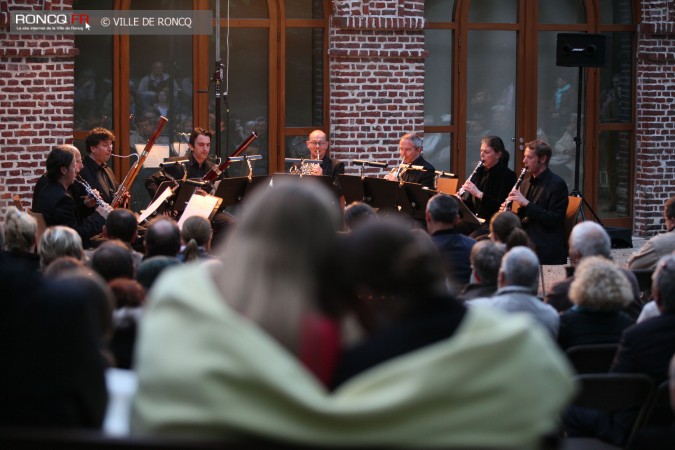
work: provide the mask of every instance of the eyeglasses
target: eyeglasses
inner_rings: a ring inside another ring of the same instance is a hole
[[[327,144],[327,142],[325,141],[308,141],[307,140],[308,144],[315,146],[323,146]]]

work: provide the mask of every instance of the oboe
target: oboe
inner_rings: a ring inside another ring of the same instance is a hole
[[[483,162],[484,161],[480,160],[470,175],[467,180],[473,182],[474,179],[477,174],[477,171],[483,166]],[[464,188],[462,186],[457,193],[458,196],[462,196],[465,192]]]
[[[520,184],[521,185],[524,178],[524,176],[527,170],[527,168],[523,168],[512,190],[516,190],[520,188]],[[512,210],[512,205],[513,201],[507,201],[505,205],[505,210],[510,211]]]
[[[79,175],[77,175],[75,181],[82,185],[88,195],[92,197],[96,201],[97,205],[107,210],[111,210],[113,208],[103,200],[83,178]]]

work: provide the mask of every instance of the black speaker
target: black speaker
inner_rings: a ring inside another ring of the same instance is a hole
[[[579,67],[603,67],[607,65],[606,36],[602,34],[568,33],[559,33],[557,37],[556,66]]]

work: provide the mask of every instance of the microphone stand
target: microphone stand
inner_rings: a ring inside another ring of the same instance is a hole
[[[221,158],[221,132],[220,128],[221,118],[221,97],[225,100],[227,117],[229,117],[229,108],[227,98],[227,92],[222,93],[223,69],[220,52],[220,2],[216,0],[216,11],[215,24],[216,22],[215,39],[216,54],[215,57],[215,67],[212,79],[210,81],[214,83],[215,111],[215,153],[218,158]]]

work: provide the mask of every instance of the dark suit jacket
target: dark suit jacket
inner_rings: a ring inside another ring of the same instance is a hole
[[[412,165],[422,166],[427,170],[423,171],[413,170],[408,170],[404,172],[401,178],[402,181],[412,183],[418,183],[431,189],[435,189],[435,170],[434,166],[425,160],[421,154],[419,157],[412,162]]]
[[[591,311],[574,307],[561,315],[558,337],[558,343],[563,350],[579,345],[599,344],[610,343],[618,343],[622,334],[623,330],[630,326],[634,323],[634,319],[620,311]]]
[[[532,192],[528,192],[533,181],[532,177],[525,179],[522,184],[520,190],[530,202],[526,207],[522,207],[517,211],[523,222],[523,226],[536,247],[536,251],[541,264],[566,264],[567,254],[564,229],[566,212],[568,204],[568,192],[566,182],[548,168],[537,177]]]
[[[446,277],[460,289],[470,281],[471,271],[470,254],[472,249],[476,242],[475,240],[464,235],[454,229],[436,231],[431,237],[434,243],[439,250],[442,258]]]
[[[339,180],[338,175],[345,173],[345,167],[344,163],[336,159],[331,158],[326,155],[325,154],[320,165],[323,175],[331,177],[336,188],[336,193],[339,197],[343,195],[341,187]]]
[[[83,158],[83,167],[79,174],[92,188],[98,190],[101,197],[106,203],[111,204],[116,190],[119,184],[116,181],[115,176],[110,167],[106,164],[101,166],[89,156]],[[102,183],[102,179],[105,179],[106,187]]]
[[[667,312],[659,316],[648,319],[625,330],[620,341],[620,346],[610,372],[619,373],[643,373],[653,378],[657,385],[668,378],[668,370],[670,361],[675,353],[675,313]]]
[[[190,153],[188,161],[183,164],[178,164],[168,165],[161,171],[156,172],[146,179],[145,184],[147,190],[151,198],[154,198],[158,188],[161,183],[169,180],[165,173],[178,180],[182,180],[187,170],[187,179],[193,179],[200,180],[213,168],[215,164],[207,159],[200,166]],[[224,171],[219,178],[226,177],[228,172]]]
[[[51,181],[41,190],[36,199],[35,212],[43,214],[47,226],[60,225],[67,226],[76,230],[82,239],[84,248],[89,247],[91,237],[100,233],[105,222],[105,219],[97,213],[91,215],[83,219],[80,217],[78,209],[74,200],[64,187],[59,182]]]
[[[483,199],[474,198],[471,194],[465,194],[466,199],[465,202],[475,215],[489,222],[493,214],[497,212],[504,201],[515,184],[517,176],[507,165],[500,162],[489,169],[481,168],[478,172],[477,177],[474,183],[483,193]]]

